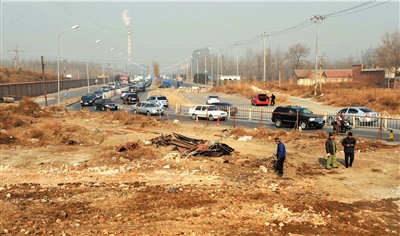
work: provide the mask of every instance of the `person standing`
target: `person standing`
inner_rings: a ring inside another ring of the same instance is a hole
[[[337,150],[333,132],[329,132],[329,137],[325,144],[327,158],[327,162],[326,169],[329,170],[330,170],[332,164],[332,168],[338,168],[336,158],[336,154]]]
[[[274,94],[272,92],[271,99],[271,106],[274,106],[275,104],[275,100],[276,98]]]
[[[277,156],[277,165],[276,169],[278,176],[282,177],[283,175],[283,167],[286,156],[286,150],[285,145],[281,142],[279,138],[275,138],[275,141],[277,145],[276,158]]]
[[[345,167],[348,168],[349,166],[352,167],[352,164],[354,160],[354,148],[356,144],[356,141],[354,137],[353,136],[352,132],[349,132],[347,137],[342,140],[342,144],[344,148],[345,158]]]

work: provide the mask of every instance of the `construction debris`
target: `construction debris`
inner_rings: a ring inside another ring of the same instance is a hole
[[[177,133],[173,133],[168,135],[162,135],[152,139],[148,140],[157,146],[165,146],[174,145],[183,156],[194,156],[201,155],[206,156],[219,157],[225,155],[230,155],[234,150],[234,149],[225,144],[218,142],[210,142],[207,140],[199,139],[182,135]]]
[[[140,148],[139,145],[139,141],[135,141],[137,142],[128,142],[124,145],[121,145],[116,148],[117,151],[119,152],[130,151]]]

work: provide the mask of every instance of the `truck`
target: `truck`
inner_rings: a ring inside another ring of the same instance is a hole
[[[189,115],[190,115],[192,119],[200,118],[204,118],[210,120],[208,121],[212,121],[219,118],[221,120],[225,120],[227,117],[227,112],[219,110],[216,106],[212,105],[198,105],[189,109],[188,114]]]
[[[130,80],[129,76],[123,75],[125,76],[120,76],[119,80],[120,86],[125,86],[129,84],[129,78]]]

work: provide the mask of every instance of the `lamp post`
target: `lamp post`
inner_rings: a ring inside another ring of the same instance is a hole
[[[60,68],[59,61],[59,43],[60,35],[66,31],[70,30],[71,29],[75,29],[79,27],[79,25],[74,25],[76,26],[73,26],[60,32],[58,35],[57,52],[57,67],[58,77],[57,75],[58,81],[58,105],[60,105],[60,70],[59,66]]]
[[[102,63],[103,67],[102,70],[103,68],[103,83],[105,86],[105,75],[104,62]],[[104,55],[107,51],[111,51],[115,49],[113,48],[108,49],[110,50],[105,50],[103,53],[103,60],[104,58],[105,60]]]
[[[204,53],[205,61],[205,79],[204,83],[206,86],[207,82],[207,74],[206,61],[207,53]],[[206,46],[206,51],[208,49],[209,50],[212,48],[208,46],[207,48]]]
[[[88,61],[88,50],[89,46],[93,45],[100,42],[102,40],[96,40],[94,43],[90,44],[86,47],[87,60],[86,61],[87,77],[87,83],[88,89],[88,93],[90,93],[90,85],[89,76]]]

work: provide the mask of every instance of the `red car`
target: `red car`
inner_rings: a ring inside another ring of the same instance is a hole
[[[254,96],[253,97],[251,100],[251,105],[255,105],[256,106],[260,105],[264,105],[268,106],[270,102],[270,99],[268,95],[266,94],[258,94]]]

